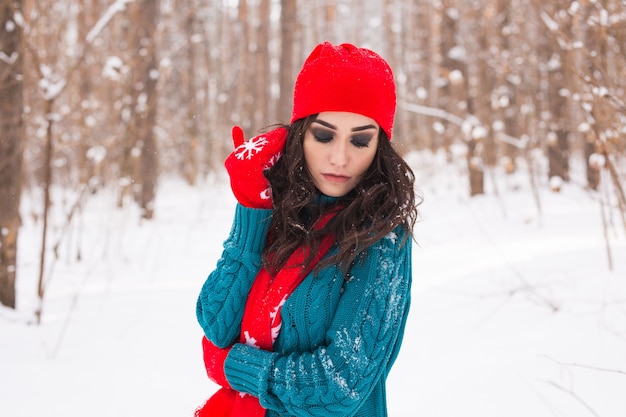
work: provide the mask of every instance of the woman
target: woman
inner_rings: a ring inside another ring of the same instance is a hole
[[[203,348],[207,374],[222,387],[195,415],[200,416],[386,416],[385,380],[400,348],[410,301],[412,231],[417,215],[412,171],[390,145],[396,102],[394,77],[387,63],[373,51],[346,44],[336,46],[326,42],[317,46],[306,60],[295,82],[292,122],[245,142],[240,128],[233,128],[234,151],[225,162],[237,202],[234,222],[217,267],[206,280],[197,302],[197,317],[204,331]]]

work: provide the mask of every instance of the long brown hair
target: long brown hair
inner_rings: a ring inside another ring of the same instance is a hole
[[[348,194],[330,203],[320,201],[320,194],[314,185],[305,163],[303,145],[305,133],[317,115],[313,115],[296,121],[288,127],[288,135],[283,155],[266,174],[272,189],[273,211],[268,240],[263,253],[264,266],[273,274],[281,269],[295,249],[303,245],[312,248],[311,253],[315,253],[324,235],[330,233],[337,239],[338,253],[328,257],[315,266],[316,270],[335,263],[346,272],[366,249],[398,227],[403,227],[405,239],[410,238],[417,218],[417,206],[421,201],[416,201],[413,172],[392,146],[385,133],[381,129],[375,158],[359,184]],[[339,211],[322,230],[314,230],[313,225],[323,214],[339,207]],[[311,263],[309,258],[304,264]]]

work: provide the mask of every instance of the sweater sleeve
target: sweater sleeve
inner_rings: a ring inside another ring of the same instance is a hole
[[[366,260],[353,267],[331,325],[326,334],[325,344],[310,352],[294,352],[286,355],[260,350],[236,343],[225,361],[225,371],[228,381],[234,389],[256,396],[265,408],[295,416],[351,416],[361,407],[373,389],[387,373],[398,353],[410,303],[411,267],[411,239],[404,240],[397,234],[390,234],[369,251]]]
[[[217,346],[223,348],[229,346],[238,340],[243,313],[249,290],[261,266],[261,253],[264,247],[271,218],[271,210],[247,208],[237,203],[233,224],[228,238],[224,243],[222,257],[218,260],[216,268],[207,278],[202,288],[197,301],[196,312],[197,318],[207,338]]]

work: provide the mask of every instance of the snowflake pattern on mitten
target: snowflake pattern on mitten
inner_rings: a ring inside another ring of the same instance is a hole
[[[253,156],[261,152],[264,147],[268,142],[265,136],[259,136],[246,141],[242,144],[234,151],[237,159],[242,160],[246,159],[250,160]]]

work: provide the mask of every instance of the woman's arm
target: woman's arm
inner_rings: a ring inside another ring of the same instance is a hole
[[[228,238],[224,243],[224,250],[215,270],[209,275],[203,286],[197,301],[197,318],[207,338],[218,347],[224,348],[238,341],[242,317],[249,290],[261,266],[261,253],[265,244],[268,229],[271,218],[271,210],[247,208],[237,203],[233,224]]]
[[[370,249],[365,263],[359,263],[353,267],[331,325],[327,333],[325,346],[321,346],[311,352],[297,352],[286,355],[264,351],[240,344],[235,344],[225,361],[225,373],[233,389],[256,396],[264,407],[296,416],[335,416],[352,415],[365,401],[396,358],[403,333],[410,302],[411,266],[411,240],[402,241],[402,236],[392,234]]]

